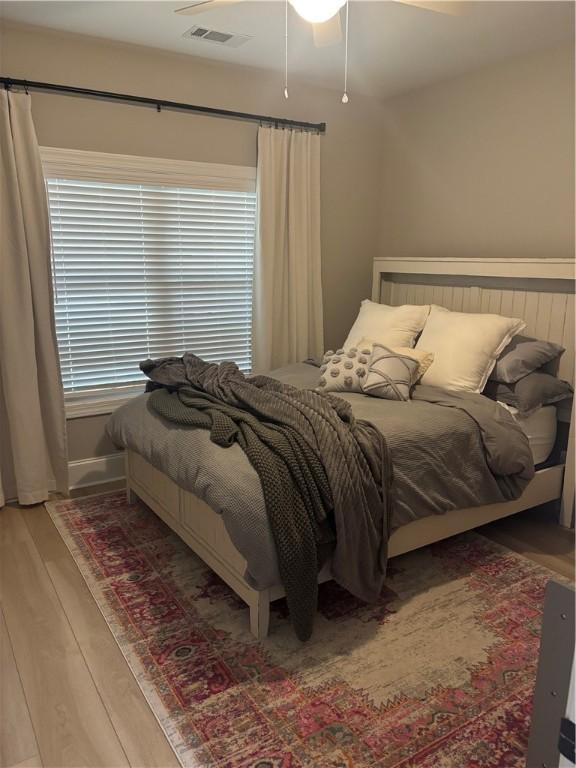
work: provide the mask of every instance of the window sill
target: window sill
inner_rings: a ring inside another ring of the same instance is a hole
[[[88,396],[78,399],[65,401],[65,412],[67,421],[79,418],[102,415],[107,415],[113,413],[116,409],[125,404],[137,396],[143,394],[143,387],[138,387],[137,389],[126,391],[125,390],[114,394],[109,392],[104,395],[94,396]]]

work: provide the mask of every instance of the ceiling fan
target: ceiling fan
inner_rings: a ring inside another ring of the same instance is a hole
[[[340,11],[347,0],[289,0],[290,4],[302,18],[311,23],[313,32],[314,43],[318,47],[323,47],[339,43],[343,38],[340,17]],[[447,2],[435,2],[431,0],[393,0],[396,2],[435,12],[452,15],[459,14],[461,3],[454,0]],[[199,0],[174,12],[183,15],[193,15],[214,9],[238,3],[245,0]]]

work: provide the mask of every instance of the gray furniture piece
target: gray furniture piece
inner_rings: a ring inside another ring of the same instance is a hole
[[[570,755],[570,722],[574,723],[574,697],[569,694],[573,688],[575,633],[575,591],[573,587],[551,580],[546,588],[540,653],[534,697],[531,729],[528,748],[527,768],[557,768],[571,764]]]

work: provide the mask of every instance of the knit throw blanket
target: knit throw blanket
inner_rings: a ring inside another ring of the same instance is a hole
[[[181,425],[209,429],[212,441],[225,448],[237,441],[260,478],[268,517],[277,552],[280,572],[294,629],[299,640],[307,640],[312,632],[317,600],[317,582],[322,545],[335,536],[332,564],[332,576],[343,587],[362,600],[372,602],[378,598],[385,579],[392,469],[384,436],[371,424],[354,418],[349,403],[332,395],[299,389],[262,375],[246,377],[233,362],[207,363],[189,352],[182,357],[143,361],[140,368],[149,377],[150,405],[162,418]]]

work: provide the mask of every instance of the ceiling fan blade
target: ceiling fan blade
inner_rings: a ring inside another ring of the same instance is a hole
[[[174,11],[174,12],[181,15],[193,15],[204,12],[209,10],[213,10],[218,7],[237,3],[243,0],[196,0],[198,1]]]
[[[325,47],[339,43],[342,39],[342,30],[339,12],[323,23],[316,23],[312,24],[313,36],[315,47]]]
[[[433,0],[394,0],[397,2],[425,10],[448,15],[460,15],[464,13],[464,8],[465,2],[462,0],[449,0],[441,2],[437,2]]]

